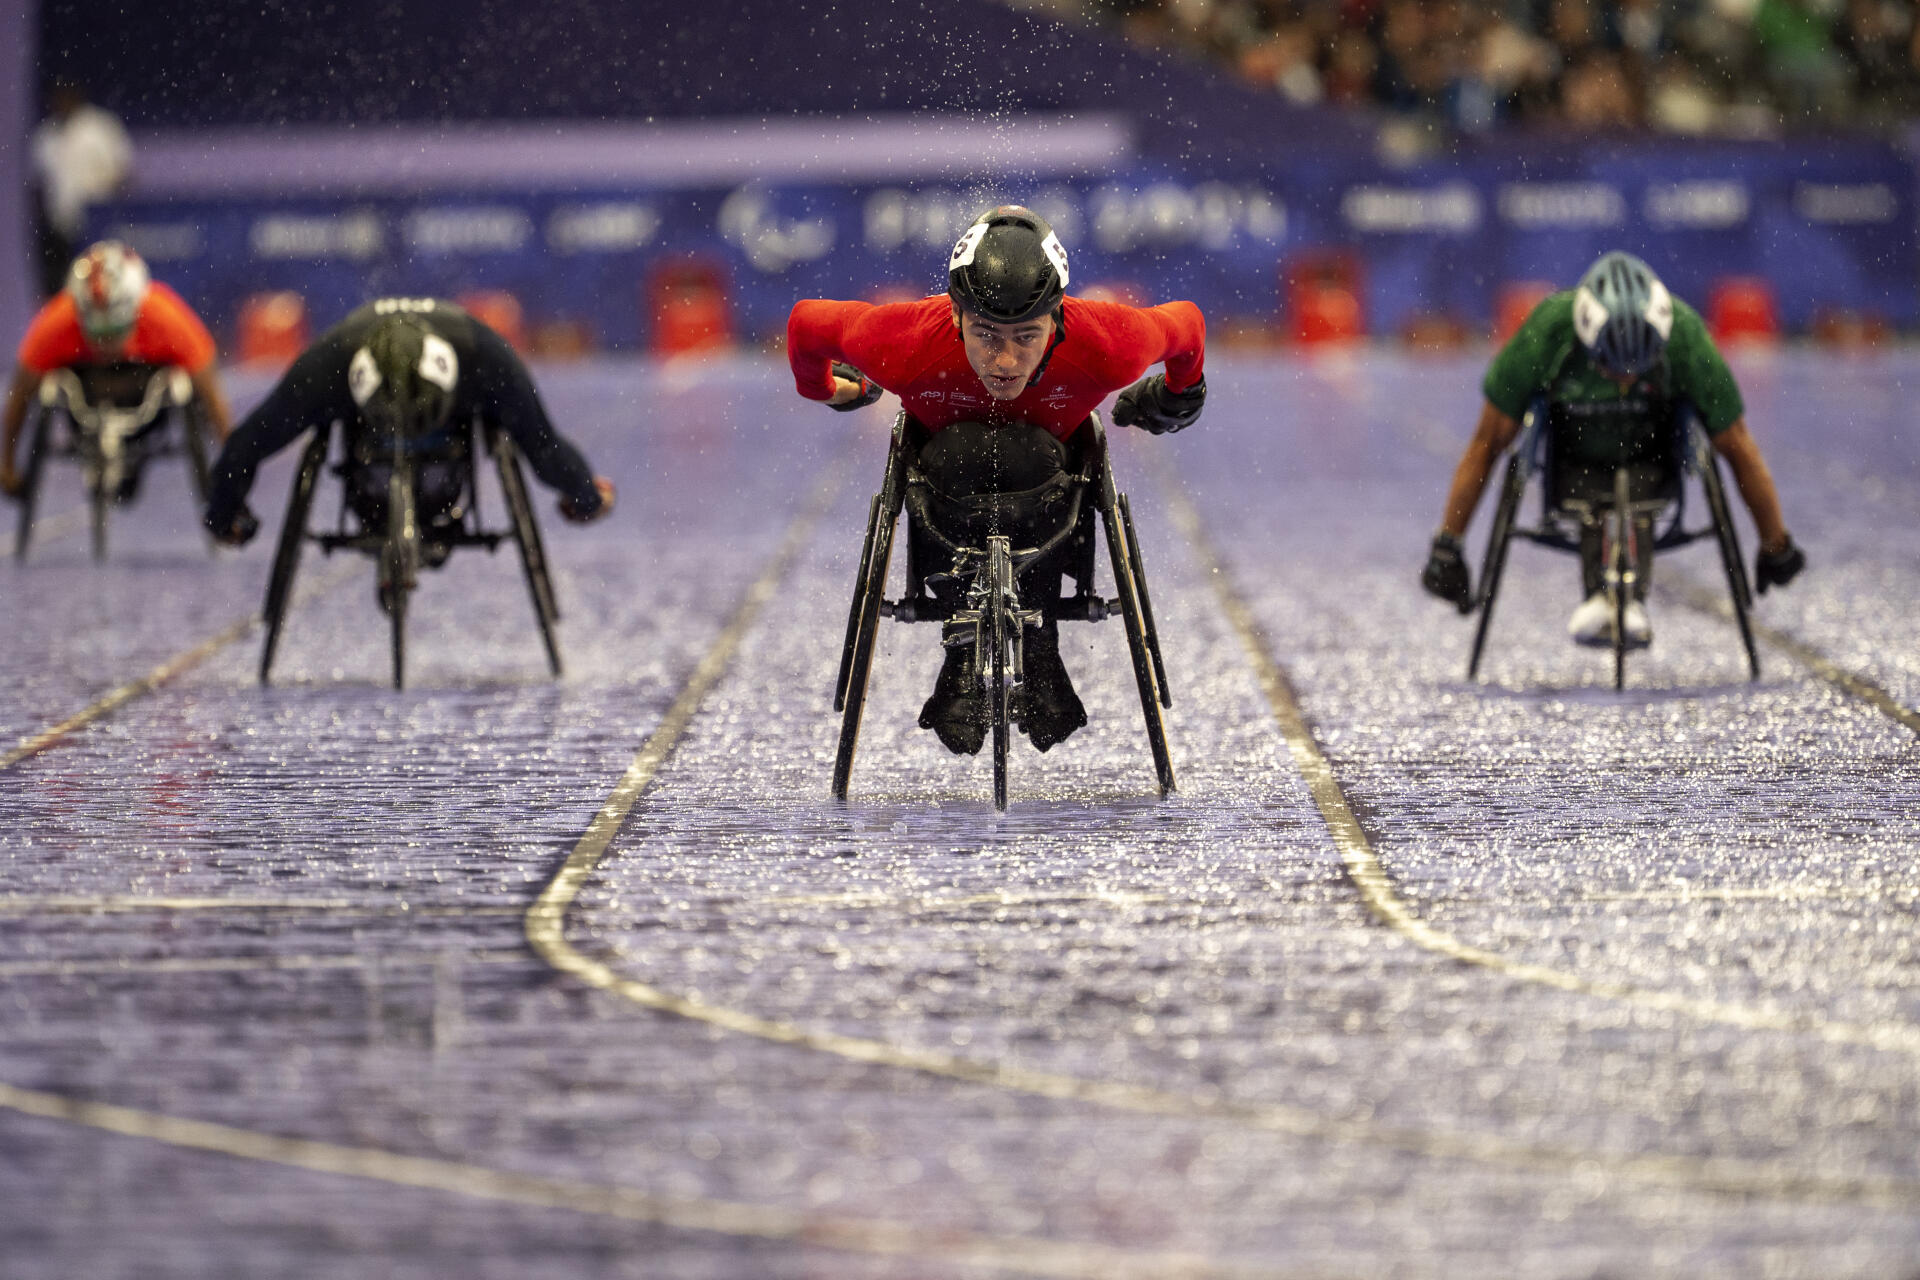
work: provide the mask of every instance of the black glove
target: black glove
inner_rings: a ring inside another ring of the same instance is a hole
[[[1469,572],[1463,556],[1463,546],[1459,538],[1443,531],[1434,535],[1428,560],[1421,576],[1421,584],[1430,594],[1454,604],[1462,614],[1471,612],[1473,605]]]
[[[259,531],[259,521],[244,502],[234,514],[224,520],[218,519],[210,510],[205,519],[205,524],[218,542],[235,547],[247,545]]]
[[[1779,551],[1769,553],[1762,548],[1757,555],[1755,573],[1756,590],[1760,594],[1765,594],[1770,585],[1785,586],[1806,567],[1806,557],[1801,548],[1789,536],[1785,544]]]
[[[1116,400],[1111,419],[1116,426],[1135,425],[1155,435],[1181,430],[1197,419],[1204,404],[1206,393],[1204,377],[1184,392],[1173,392],[1167,388],[1164,374],[1155,374],[1136,383],[1122,391]]]
[[[828,407],[841,412],[848,412],[871,405],[881,397],[884,389],[870,380],[856,368],[843,362],[833,362],[831,371],[835,377],[860,384],[860,394],[844,403],[832,404]]]

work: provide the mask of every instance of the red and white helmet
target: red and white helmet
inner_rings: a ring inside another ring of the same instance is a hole
[[[150,286],[149,270],[139,254],[121,242],[110,240],[95,243],[73,262],[65,288],[74,303],[82,329],[90,342],[101,345],[113,345],[125,340],[132,330]]]

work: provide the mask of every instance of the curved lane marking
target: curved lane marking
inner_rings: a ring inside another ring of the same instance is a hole
[[[574,1179],[517,1173],[445,1159],[275,1135],[0,1084],[0,1108],[120,1135],[301,1170],[527,1206],[568,1211],[667,1227],[885,1256],[931,1259],[1065,1280],[1164,1280],[1240,1280],[1244,1277],[1277,1277],[1275,1270],[1238,1267],[1189,1254],[1132,1252],[1102,1245],[1025,1237],[1001,1237],[937,1228],[920,1228],[889,1221],[818,1215],[732,1201],[658,1196],[619,1186]]]
[[[0,772],[10,768],[52,746],[70,734],[106,716],[128,702],[156,690],[196,666],[215,653],[242,638],[262,620],[258,610],[238,620],[205,641],[161,663],[142,676],[117,687],[82,710],[38,734],[26,738],[0,757]],[[312,588],[288,603],[290,608],[317,599],[344,582],[353,566],[342,565],[312,583]]]
[[[1839,666],[1810,644],[1758,620],[1749,612],[1749,624],[1756,637],[1785,652],[1820,678],[1850,696],[1869,705],[1915,733],[1920,735],[1920,712],[1903,704],[1878,682]],[[1692,581],[1686,581],[1678,597],[1687,607],[1732,621],[1734,616],[1730,602]]]
[[[1222,608],[1241,642],[1301,774],[1305,778],[1353,883],[1372,914],[1411,942],[1451,959],[1491,970],[1515,980],[1638,1007],[1746,1029],[1778,1031],[1814,1036],[1824,1041],[1920,1056],[1920,1027],[1902,1023],[1860,1024],[1835,1021],[1773,1008],[1731,1003],[1642,988],[1524,962],[1469,944],[1423,921],[1399,894],[1347,800],[1330,761],[1311,730],[1288,676],[1271,655],[1272,644],[1233,583],[1194,506],[1176,486],[1169,485],[1171,515],[1210,572]]]
[[[804,540],[829,499],[820,496],[795,521],[773,560],[748,591],[652,735],[646,740],[570,854],[526,913],[525,930],[529,945],[555,969],[634,1004],[755,1039],[881,1068],[910,1071],[971,1085],[1151,1116],[1223,1121],[1263,1132],[1389,1148],[1426,1157],[1456,1159],[1519,1170],[1562,1175],[1596,1169],[1675,1188],[1719,1194],[1859,1204],[1905,1212],[1920,1204],[1920,1181],[1898,1177],[1830,1175],[1724,1158],[1620,1154],[1520,1143],[1492,1135],[1409,1128],[1334,1117],[1283,1104],[1235,1102],[1208,1088],[1190,1095],[1117,1081],[1071,1076],[810,1028],[668,991],[628,976],[575,948],[565,935],[565,917],[587,881],[597,871],[630,813],[690,726],[705,698],[723,676],[759,612],[798,557]],[[1294,745],[1296,759],[1319,760],[1316,801],[1339,795],[1326,759]],[[1357,836],[1359,826],[1340,799],[1338,807]],[[1261,679],[1279,674],[1268,661]],[[1408,928],[1424,928],[1402,910]],[[1374,878],[1386,885],[1376,861]]]

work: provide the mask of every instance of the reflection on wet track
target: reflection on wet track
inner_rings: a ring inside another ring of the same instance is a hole
[[[1133,492],[1176,699],[1169,723],[1183,790],[1158,802],[1118,624],[1067,627],[1062,644],[1094,723],[1044,757],[1017,743],[1010,812],[994,814],[986,763],[949,757],[912,721],[938,662],[929,629],[884,625],[850,805],[830,802],[831,687],[865,505],[883,460],[885,408],[845,419],[797,402],[775,364],[585,366],[541,371],[557,416],[622,487],[622,510],[585,531],[546,521],[562,597],[566,680],[548,682],[517,563],[463,552],[418,593],[409,690],[384,688],[385,632],[364,561],[290,619],[274,689],[253,682],[256,638],[215,647],[0,770],[1,1225],[9,1277],[108,1274],[861,1276],[1920,1275],[1920,979],[1914,937],[1920,816],[1920,652],[1909,623],[1920,588],[1920,455],[1900,406],[1920,363],[1903,352],[1839,365],[1797,352],[1738,370],[1811,572],[1761,603],[1767,678],[1749,685],[1731,622],[1689,602],[1718,588],[1712,550],[1678,552],[1656,569],[1655,642],[1616,695],[1605,659],[1563,640],[1577,575],[1565,558],[1516,551],[1481,684],[1464,682],[1467,625],[1413,586],[1440,494],[1475,408],[1475,361],[1215,362],[1207,417],[1181,437],[1119,440],[1118,474]],[[50,538],[0,571],[8,601],[0,750],[24,743],[203,645],[258,607],[268,550],[208,557],[171,475],[117,517],[114,558],[93,566],[81,538]],[[281,457],[256,490],[271,533],[292,461]]]

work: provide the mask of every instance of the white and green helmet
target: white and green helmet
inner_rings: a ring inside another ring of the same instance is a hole
[[[1673,326],[1674,310],[1672,295],[1644,261],[1625,252],[1615,251],[1606,254],[1588,269],[1576,289],[1573,316],[1577,338],[1600,366],[1622,376],[1639,376],[1657,364],[1663,356]]]

